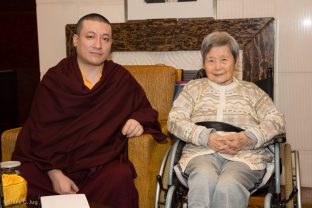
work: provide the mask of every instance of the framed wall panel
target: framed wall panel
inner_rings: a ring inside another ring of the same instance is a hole
[[[127,20],[133,20],[152,19],[175,18],[186,18],[209,17],[214,17],[213,0],[173,0],[175,1],[169,0],[125,0],[127,7],[126,11],[127,15],[126,16]]]
[[[216,20],[212,18],[195,18],[173,19],[137,20],[129,21],[125,23],[112,23],[114,41],[112,49],[113,52],[140,52],[144,53],[153,52],[168,52],[177,53],[183,51],[200,51],[201,43],[204,37],[212,31],[226,31],[232,35],[238,42],[241,50],[238,69],[240,74],[238,76],[248,81],[255,81],[264,79],[274,74],[274,43],[275,29],[274,18],[269,17],[263,18],[253,18]],[[76,25],[69,23],[66,27],[66,39],[67,57],[76,51],[72,44],[72,37],[75,32]],[[188,70],[198,70],[199,66],[194,64],[194,68],[181,68]]]

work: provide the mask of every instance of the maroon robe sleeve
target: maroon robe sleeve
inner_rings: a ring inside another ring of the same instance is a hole
[[[161,142],[166,140],[166,136],[162,133],[160,129],[161,129],[160,125],[157,120],[158,116],[158,112],[152,109],[151,105],[150,104],[145,95],[144,91],[141,88],[141,92],[136,101],[136,102],[138,106],[136,111],[132,113],[133,114],[129,117],[136,120],[142,125],[144,129],[144,133],[152,134],[153,138],[158,142]]]

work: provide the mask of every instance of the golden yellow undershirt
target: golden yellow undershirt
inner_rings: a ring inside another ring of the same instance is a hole
[[[92,83],[87,79],[85,74],[83,70],[81,68],[80,70],[82,75],[83,81],[85,86],[91,90],[93,88],[95,84]],[[99,81],[102,75],[102,70],[99,75],[98,79],[96,83]]]

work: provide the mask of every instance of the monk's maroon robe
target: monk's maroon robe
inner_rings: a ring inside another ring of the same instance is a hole
[[[77,57],[73,56],[62,60],[59,64],[49,70],[44,76],[37,90],[29,117],[18,136],[13,158],[22,162],[21,173],[28,182],[28,196],[34,196],[55,194],[46,171],[53,169],[60,169],[77,184],[81,193],[85,193],[90,201],[108,205],[112,207],[137,207],[137,193],[133,181],[135,171],[127,156],[127,138],[123,136],[121,130],[127,120],[131,118],[137,120],[144,128],[144,133],[151,133],[157,141],[165,140],[165,136],[161,132],[157,118],[158,114],[151,106],[142,88],[125,68],[111,61],[105,61],[101,79],[91,90],[84,85],[81,73],[78,66]]]

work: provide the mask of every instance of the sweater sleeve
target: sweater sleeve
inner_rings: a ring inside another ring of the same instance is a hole
[[[201,90],[197,89],[201,87],[200,85],[193,83],[197,81],[190,81],[183,89],[182,91],[174,102],[168,118],[168,130],[180,139],[198,146],[200,145],[207,146],[207,142],[203,141],[201,134],[207,128],[202,126],[196,125],[191,119],[192,112],[195,104],[196,98]],[[207,131],[204,135],[208,137],[211,130],[210,128],[207,136]]]
[[[264,92],[260,89],[257,89],[257,94],[256,92],[255,98],[254,109],[256,113],[259,120],[259,124],[250,128],[246,129],[246,135],[252,135],[257,138],[257,142],[253,149],[260,148],[268,144],[274,136],[285,132],[285,122],[284,115],[278,111],[271,98]]]

